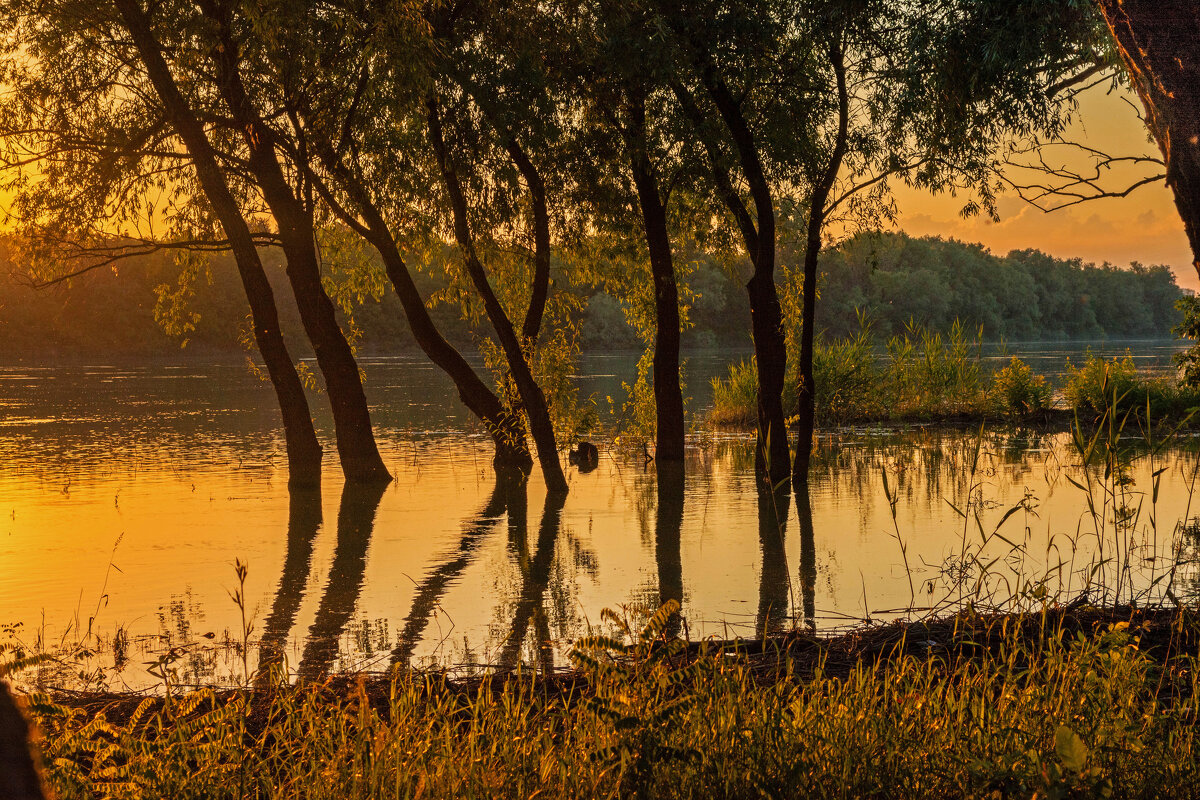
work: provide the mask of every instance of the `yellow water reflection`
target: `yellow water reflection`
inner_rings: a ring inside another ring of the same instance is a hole
[[[61,473],[29,462],[9,448],[10,469],[0,477],[0,623],[20,623],[23,642],[73,640],[90,625],[108,639],[120,626],[133,641],[130,665],[109,679],[138,686],[152,683],[142,664],[168,645],[197,651],[231,641],[224,658],[193,659],[182,680],[237,679],[240,614],[229,598],[235,557],[250,565],[247,593],[262,657],[307,677],[333,669],[381,669],[397,664],[490,668],[529,664],[561,667],[569,641],[597,622],[602,608],[681,600],[681,627],[690,637],[746,635],[797,625],[822,629],[972,595],[993,602],[1019,591],[1037,592],[1036,577],[1054,575],[1046,590],[1066,598],[1086,588],[1088,566],[1102,559],[1111,564],[1089,576],[1112,590],[1115,564],[1125,564],[1129,590],[1189,592],[1191,575],[1165,578],[1167,558],[1194,546],[1177,524],[1189,519],[1198,458],[1190,447],[1175,446],[1155,456],[1136,449],[1127,454],[1121,507],[1127,542],[1108,541],[1115,513],[1099,487],[1103,471],[1090,473],[1098,516],[1088,513],[1085,472],[1067,434],[847,431],[821,439],[809,493],[757,491],[749,441],[738,437],[696,439],[682,477],[606,452],[597,471],[571,474],[571,495],[548,499],[539,477],[495,476],[485,439],[463,435],[384,434],[383,452],[397,480],[382,491],[343,488],[331,461],[322,493],[288,495],[277,441],[252,449],[231,439],[208,442],[201,455],[155,450],[152,438],[129,460]],[[112,653],[100,652],[99,666],[111,666]],[[1151,475],[1162,469],[1156,497]]]

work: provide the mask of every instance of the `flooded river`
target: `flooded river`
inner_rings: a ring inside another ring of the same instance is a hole
[[[381,491],[344,489],[335,459],[328,454],[322,492],[289,494],[271,392],[240,364],[0,368],[0,641],[50,651],[83,642],[96,653],[79,663],[114,688],[153,686],[147,663],[157,660],[185,683],[234,681],[263,656],[307,677],[333,669],[384,669],[394,663],[476,670],[517,665],[563,666],[570,641],[598,622],[602,608],[649,608],[670,597],[681,601],[686,635],[729,637],[802,624],[821,630],[969,600],[983,605],[1078,596],[1080,592],[1166,597],[1193,593],[1193,495],[1199,458],[1189,438],[1163,448],[1128,438],[1105,478],[1103,446],[1088,470],[1069,434],[876,428],[829,431],[820,439],[808,498],[756,490],[750,439],[739,435],[693,434],[683,479],[659,483],[640,455],[603,450],[599,468],[583,475],[571,467],[566,501],[548,499],[537,471],[525,482],[494,474],[489,446],[434,370],[417,359],[377,359],[364,362],[382,453],[397,480]],[[580,379],[584,394],[615,395],[633,370],[634,355],[586,358]],[[705,408],[708,377],[720,373],[732,355],[716,352],[690,361],[692,408]],[[1166,367],[1172,344],[1140,349],[1146,365]],[[243,605],[251,632],[244,636],[234,561],[247,565]],[[318,431],[328,441],[331,425],[322,417]],[[239,647],[245,637],[253,644],[244,662]],[[1047,365],[1066,355],[1047,347]]]

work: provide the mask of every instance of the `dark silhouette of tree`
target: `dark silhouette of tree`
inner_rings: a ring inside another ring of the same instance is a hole
[[[1200,276],[1200,57],[1195,50],[1200,34],[1200,10],[1195,3],[1178,0],[1096,0],[1116,44],[1120,57],[1145,108],[1145,122],[1164,156],[1167,184],[1172,190],[1194,257],[1193,265]]]

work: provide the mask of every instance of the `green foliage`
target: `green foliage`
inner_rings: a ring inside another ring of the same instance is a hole
[[[1068,404],[1077,411],[1099,415],[1107,413],[1131,413],[1145,421],[1147,413],[1151,422],[1184,415],[1200,404],[1200,391],[1165,379],[1151,379],[1139,374],[1131,355],[1127,353],[1123,358],[1103,359],[1088,352],[1082,366],[1076,367],[1068,361],[1067,367],[1068,377],[1064,392]]]
[[[1051,399],[1050,387],[1043,376],[1033,374],[1029,366],[1014,355],[1006,366],[996,372],[992,379],[991,395],[997,409],[1002,414],[1015,417],[1020,417],[1044,411],[1050,407]]]
[[[1191,340],[1195,343],[1187,349],[1175,355],[1175,360],[1180,372],[1179,378],[1181,385],[1189,387],[1200,387],[1200,299],[1194,295],[1179,297],[1175,307],[1182,315],[1182,321],[1172,330],[1178,338]]]
[[[814,382],[816,387],[816,412],[819,419],[828,424],[837,424],[857,418],[879,416],[884,408],[883,379],[876,361],[875,350],[869,327],[865,325],[855,334],[849,338],[821,344],[815,348],[813,363]]]
[[[1181,317],[1176,305],[1182,293],[1168,267],[1133,264],[1127,269],[1087,264],[1078,259],[1061,260],[1034,250],[1013,251],[1004,256],[993,255],[980,245],[929,237],[910,237],[902,233],[862,233],[823,253],[821,263],[819,319],[822,327],[833,337],[851,336],[859,327],[859,315],[865,315],[882,335],[901,335],[912,321],[931,331],[949,333],[956,319],[971,331],[982,325],[988,336],[1009,341],[1168,336]]]
[[[850,338],[818,342],[813,353],[817,417],[820,424],[840,424],[861,420],[884,419],[927,419],[959,414],[979,414],[987,411],[987,385],[981,366],[982,332],[970,338],[961,324],[953,325],[947,337],[912,323],[902,335],[893,337],[881,347],[872,336],[870,328],[864,321],[858,332]],[[747,425],[756,422],[756,376],[751,361],[730,366],[728,378],[713,380],[714,408],[708,420],[717,425]],[[789,364],[785,386],[785,411],[794,413],[796,406],[796,368],[794,362]]]

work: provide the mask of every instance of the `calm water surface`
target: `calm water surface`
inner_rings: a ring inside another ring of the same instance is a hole
[[[250,565],[245,591],[254,628],[251,667],[261,654],[304,676],[335,669],[382,669],[393,663],[479,668],[517,664],[563,665],[569,645],[607,607],[645,607],[680,598],[689,635],[747,635],[796,623],[826,629],[971,594],[997,601],[1017,591],[1039,592],[1031,577],[1050,575],[1048,590],[1074,595],[1090,580],[1114,587],[1192,592],[1192,570],[1162,578],[1171,559],[1190,556],[1192,541],[1178,525],[1190,519],[1198,458],[1189,440],[1152,456],[1137,448],[1124,460],[1128,485],[1115,501],[1101,490],[1102,472],[1084,470],[1068,435],[876,429],[844,430],[821,437],[809,502],[755,490],[751,442],[742,436],[695,435],[683,481],[659,484],[638,458],[604,452],[599,468],[584,475],[570,468],[571,493],[564,502],[548,499],[538,472],[526,482],[498,479],[490,465],[490,447],[434,369],[415,359],[380,359],[365,364],[381,449],[397,480],[381,492],[345,490],[332,454],[321,493],[289,495],[272,393],[241,365],[0,367],[0,624],[27,646],[77,641],[90,625],[104,643],[92,662],[115,687],[152,685],[143,663],[175,648],[180,681],[213,682],[235,679],[245,669],[235,647],[221,644],[240,639],[240,612],[231,600],[235,559]],[[580,379],[584,394],[617,395],[636,358],[618,355],[586,359]],[[720,373],[732,354],[714,353],[690,360],[692,408],[706,407],[708,377]],[[1139,348],[1144,365],[1166,369],[1174,344]],[[129,663],[114,671],[113,637],[127,637]],[[1030,356],[1061,365],[1067,352],[1046,347]],[[318,431],[328,443],[331,425],[322,416]],[[1124,532],[1113,536],[1114,503]],[[1097,513],[1088,514],[1089,479]]]

